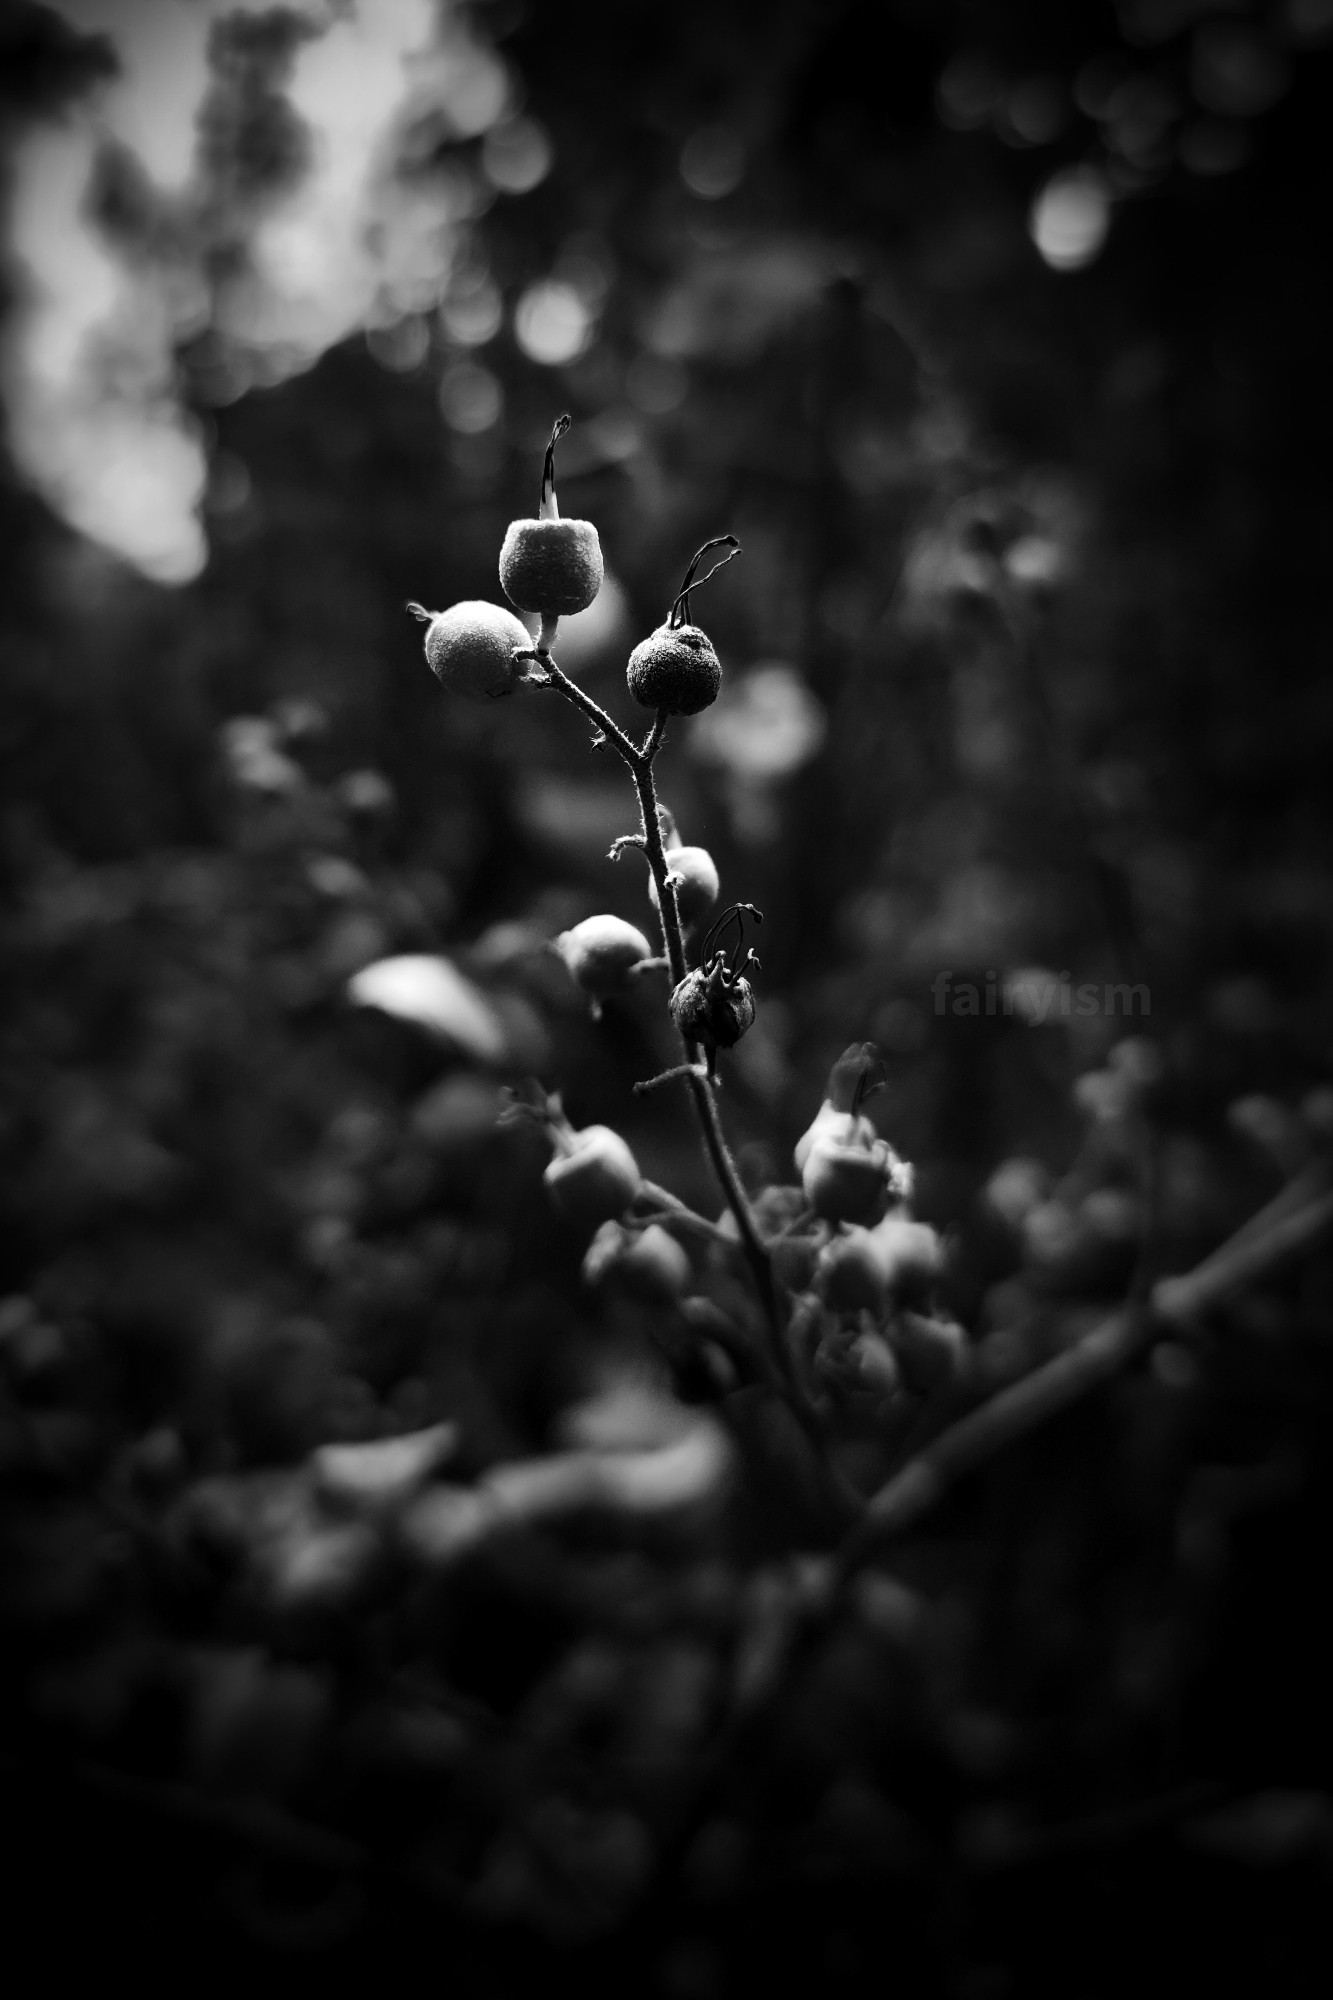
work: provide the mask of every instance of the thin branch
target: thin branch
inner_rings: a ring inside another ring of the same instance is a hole
[[[523,653],[517,657],[534,657],[540,660],[547,678],[538,684],[558,691],[592,721],[632,769],[636,771],[642,760],[638,749],[628,736],[600,706],[576,683],[563,673],[549,652],[539,650],[531,654]]]
[[[751,1270],[768,1328],[770,1359],[782,1393],[813,1449],[830,1491],[841,1511],[850,1518],[859,1504],[830,1461],[820,1425],[798,1379],[786,1337],[786,1314],[778,1281],[724,1135],[711,1080],[697,1072],[699,1047],[682,1035],[687,1071],[686,1080],[711,1166],[738,1227],[742,1251]],[[659,711],[642,752],[582,688],[563,673],[547,651],[538,653],[547,677],[541,684],[555,689],[582,711],[614,746],[631,772],[639,800],[642,841],[658,893],[658,913],[673,987],[686,976],[687,965],[676,884],[667,857],[652,764],[666,726],[665,711]]]
[[[1249,1224],[1188,1274],[1158,1279],[1144,1307],[1123,1309],[1109,1316],[1074,1346],[957,1421],[885,1483],[867,1504],[862,1519],[846,1540],[835,1561],[840,1575],[850,1575],[874,1545],[916,1523],[959,1479],[1112,1376],[1166,1328],[1181,1328],[1290,1256],[1310,1246],[1333,1225],[1333,1194],[1327,1194],[1292,1213],[1281,1216],[1259,1233]]]

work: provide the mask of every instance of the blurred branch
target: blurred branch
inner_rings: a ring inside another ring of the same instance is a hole
[[[1077,1344],[951,1426],[879,1489],[835,1558],[839,1573],[849,1576],[875,1544],[914,1525],[961,1478],[1108,1379],[1165,1330],[1182,1328],[1292,1255],[1313,1245],[1333,1224],[1333,1193],[1326,1193],[1288,1213],[1270,1203],[1267,1223],[1255,1218],[1190,1273],[1157,1280],[1143,1308],[1124,1308],[1111,1315]]]

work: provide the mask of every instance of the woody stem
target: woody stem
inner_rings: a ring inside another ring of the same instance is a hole
[[[791,1408],[822,1454],[822,1443],[814,1417],[800,1388],[785,1335],[786,1316],[776,1276],[722,1129],[713,1086],[698,1070],[699,1045],[682,1035],[688,1071],[685,1077],[709,1161],[738,1229],[742,1251],[750,1267],[767,1322],[773,1361]],[[671,879],[652,767],[666,730],[667,713],[660,709],[641,750],[588,694],[557,666],[546,645],[539,641],[537,650],[550,687],[559,692],[593,722],[627,765],[635,785],[640,807],[642,841],[656,887],[664,947],[673,985],[684,979],[688,970],[675,882]]]
[[[723,1132],[713,1084],[698,1072],[698,1044],[682,1034],[688,1069],[685,1079],[695,1109],[708,1158],[739,1230],[742,1249],[750,1266],[767,1321],[773,1360],[788,1400],[810,1437],[823,1449],[813,1417],[798,1382],[785,1334],[786,1315],[771,1261]],[[663,939],[674,985],[685,977],[687,968],[675,882],[671,878],[663,837],[650,755],[643,755],[630,765],[638,795],[645,850],[656,886]],[[656,750],[665,727],[665,716],[660,712],[650,742]]]

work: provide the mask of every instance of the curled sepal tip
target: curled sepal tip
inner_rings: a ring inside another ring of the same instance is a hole
[[[555,483],[555,447],[571,427],[572,419],[568,413],[562,413],[555,421],[545,451],[538,518],[545,519],[558,518],[558,506]]]
[[[669,630],[675,630],[690,621],[690,591],[708,581],[717,571],[742,551],[737,537],[728,534],[707,541],[695,554],[688,565],[681,588],[672,604],[667,623]],[[728,553],[718,558],[701,577],[697,573],[700,564],[710,550],[724,547]]]

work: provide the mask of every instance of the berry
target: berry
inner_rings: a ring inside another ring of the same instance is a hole
[[[683,846],[668,852],[668,867],[676,878],[676,901],[682,924],[697,924],[710,914],[718,899],[720,884],[716,865],[707,850],[698,846]],[[655,908],[661,908],[656,882],[650,873],[648,880],[649,897]]]
[[[734,536],[726,536],[706,542],[692,559],[666,621],[634,648],[627,666],[628,692],[644,707],[675,715],[694,715],[716,700],[721,684],[721,669],[715,649],[705,633],[689,621],[689,592],[739,552],[740,545]],[[728,552],[701,578],[695,579],[699,564],[710,548],[725,547]]]
[[[886,1283],[883,1265],[869,1231],[858,1227],[850,1227],[830,1240],[819,1253],[814,1268],[814,1287],[834,1311],[870,1310],[877,1313],[885,1303]]]
[[[540,614],[544,622],[587,609],[599,592],[605,574],[597,529],[588,521],[560,518],[555,488],[554,447],[571,425],[569,415],[562,415],[555,423],[545,452],[538,518],[511,521],[499,557],[499,576],[505,592],[519,609]],[[544,635],[540,644],[546,646],[550,640]]]
[[[610,914],[600,914],[584,920],[554,939],[554,948],[564,961],[575,983],[597,1001],[624,991],[631,968],[652,956],[648,940],[636,927]]]
[[[705,633],[694,625],[681,625],[675,629],[663,624],[635,647],[628,662],[627,681],[630,694],[641,706],[675,715],[694,715],[715,702],[721,686],[721,667],[715,649]]]
[[[635,1157],[626,1142],[612,1128],[596,1125],[574,1133],[569,1142],[570,1150],[553,1158],[545,1170],[544,1181],[559,1212],[572,1223],[590,1229],[621,1216],[638,1194],[642,1184]]]
[[[752,1025],[755,1017],[755,1002],[749,982],[742,977],[728,977],[725,959],[715,960],[708,972],[699,969],[689,972],[670,994],[669,1008],[677,1028],[685,1039],[698,1043],[711,1053],[720,1048],[731,1048]]]
[[[488,701],[511,693],[526,679],[525,667],[514,653],[531,648],[530,633],[510,611],[488,602],[470,599],[432,616],[417,606],[408,606],[417,615],[430,620],[424,643],[428,663],[443,686],[471,701]]]
[[[753,904],[735,904],[713,923],[703,940],[700,966],[687,974],[675,987],[668,1002],[673,1020],[685,1041],[701,1045],[707,1054],[710,1070],[718,1048],[732,1047],[749,1028],[755,1019],[755,1002],[750,984],[742,975],[751,965],[758,967],[756,953],[744,949],[743,931],[745,915],[760,923],[763,915]],[[734,921],[739,935],[730,964],[724,950],[713,948],[720,934]]]
[[[499,558],[499,577],[506,594],[519,609],[549,617],[574,614],[586,609],[599,594],[605,569],[597,530],[591,522],[575,519],[518,519],[509,524]]]

